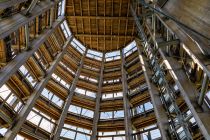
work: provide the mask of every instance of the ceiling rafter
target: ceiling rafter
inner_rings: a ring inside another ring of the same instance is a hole
[[[128,5],[127,10],[127,18],[129,16],[130,6],[130,2],[129,0],[127,7]],[[126,27],[125,32],[125,36],[127,36],[128,24],[128,20],[126,20]],[[124,43],[124,47],[126,44],[126,39],[128,38],[125,38]]]
[[[114,4],[113,0],[112,1],[112,18],[114,15],[113,11],[114,13]],[[113,18],[111,21],[111,36],[113,33],[113,28],[112,30],[113,24]],[[111,37],[111,44],[113,44],[113,37]],[[113,49],[112,47],[111,49]]]
[[[96,0],[96,18],[98,15],[98,0]],[[98,19],[96,19],[97,33],[97,35],[99,34],[98,21]],[[99,46],[98,45],[99,45],[99,41],[97,36],[97,49],[98,50],[99,50]]]
[[[120,5],[119,12],[119,16],[121,16],[121,12],[122,4],[122,0],[120,0]],[[120,38],[118,38],[118,44],[117,42],[118,46],[117,44],[117,49],[119,49],[119,43],[120,45],[119,41],[120,43]],[[118,36],[120,31],[120,26],[118,26]],[[121,20],[119,20],[118,24],[120,25]]]
[[[68,18],[74,19],[72,18],[81,19],[96,19],[101,20],[99,19],[110,20],[134,20],[133,17],[123,16],[124,17],[120,16],[122,17],[118,16],[107,16],[103,15],[105,16],[65,16]],[[104,6],[106,5],[105,3]]]
[[[89,21],[89,29],[91,35],[92,33],[92,31],[91,28],[92,30],[91,25],[91,18],[89,18],[88,17]],[[88,0],[88,13],[89,17],[90,17],[90,0]],[[92,37],[91,36],[89,37],[90,41],[90,46],[88,47],[92,47]],[[83,15],[82,17],[84,17]]]
[[[74,7],[72,9],[72,5],[66,6],[67,10],[66,16],[67,14],[67,20],[70,26],[72,32],[76,37],[79,41],[80,40],[83,44],[88,46],[88,48],[100,51],[106,52],[110,51],[119,50],[130,42],[136,35],[136,30],[134,30],[135,26],[133,28],[134,21],[129,12],[128,14],[129,8],[128,3],[130,3],[130,0],[77,0],[79,1],[73,0],[67,0],[67,3],[73,3]]]
[[[115,35],[105,34],[107,35],[101,34],[81,34],[77,33],[79,34],[75,34],[75,36],[82,37],[89,37],[89,36],[98,38],[103,37],[107,37],[112,38],[110,37],[117,38],[127,38],[125,37],[130,38],[134,38],[134,36],[130,35],[125,36],[124,34],[122,35]]]
[[[81,0],[79,1],[80,7],[80,15],[83,16],[83,10],[82,5],[82,1]],[[82,29],[83,35],[85,33],[84,30],[84,26],[83,19],[79,19],[83,22],[81,22],[82,24]],[[85,37],[83,37],[83,41],[85,42]],[[84,43],[84,45],[85,45],[85,44]]]
[[[106,34],[106,21],[105,19],[106,15],[106,2],[105,1],[107,0],[104,0],[104,18],[103,16],[104,20],[104,35]],[[105,35],[104,38],[104,50],[106,50],[106,40]]]
[[[76,16],[75,9],[75,4],[74,0],[72,0],[73,9],[73,13],[75,17]],[[76,31],[76,33],[78,33],[77,24],[77,19],[75,19]]]

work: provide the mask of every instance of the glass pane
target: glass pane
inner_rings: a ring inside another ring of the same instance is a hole
[[[72,130],[62,129],[61,135],[59,136],[71,139],[74,139],[75,137],[76,132],[70,131]]]
[[[40,116],[34,112],[32,111],[31,111],[28,116],[27,119],[29,121],[36,125],[38,125],[41,119],[41,116]]]
[[[51,132],[54,126],[54,124],[49,121],[45,119],[42,119],[40,126],[41,128],[49,132]]]

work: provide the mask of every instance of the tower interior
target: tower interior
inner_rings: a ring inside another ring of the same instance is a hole
[[[0,0],[0,139],[5,140],[210,140],[210,21],[210,0]]]

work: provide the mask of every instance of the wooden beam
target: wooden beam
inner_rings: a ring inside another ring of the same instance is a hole
[[[126,38],[124,37],[128,38],[132,38],[135,36],[127,35],[128,36],[122,35],[108,35],[98,34],[100,35],[94,34],[77,34],[74,36],[79,37],[111,37],[116,38],[114,37],[119,38]]]
[[[96,19],[101,20],[99,19],[112,20],[134,20],[133,17],[119,17],[121,16],[117,17],[113,16],[112,17],[108,16],[66,16],[67,18],[80,19]]]

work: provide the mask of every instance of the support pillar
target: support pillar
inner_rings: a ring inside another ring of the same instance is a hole
[[[4,139],[7,140],[14,140],[17,134],[21,128],[25,121],[28,115],[31,111],[35,104],[37,100],[41,94],[42,91],[46,86],[51,77],[52,74],[56,68],[58,64],[62,58],[64,54],[65,54],[69,44],[73,38],[72,36],[69,38],[68,38],[64,46],[63,47],[63,51],[59,53],[55,59],[55,60],[50,67],[46,73],[46,77],[39,82],[34,90],[34,91],[28,99],[26,103],[23,108],[15,119],[13,123],[14,123],[12,127],[6,132]]]
[[[69,93],[65,102],[62,112],[58,121],[57,122],[57,126],[55,130],[55,133],[53,137],[53,140],[58,140],[60,136],[61,130],[62,132],[62,127],[64,126],[64,122],[67,116],[68,110],[70,106],[72,98],[74,94],[75,88],[76,90],[76,85],[80,75],[82,67],[83,67],[85,57],[87,53],[87,49],[86,49],[84,54],[83,55],[81,59],[80,64],[76,72],[75,77],[70,88],[68,93]]]
[[[98,91],[96,97],[96,103],[94,115],[93,124],[91,139],[92,140],[96,140],[97,138],[97,134],[98,132],[97,127],[100,115],[100,102],[102,95],[102,89],[103,79],[104,63],[105,59],[105,55],[103,52],[103,56],[102,61],[100,74],[98,87]]]
[[[123,98],[124,114],[124,118],[125,134],[126,140],[130,140],[134,139],[132,137],[132,130],[131,115],[129,102],[128,95],[128,89],[127,80],[125,66],[125,60],[123,52],[123,51],[122,49],[120,54],[121,56],[121,70],[122,78],[121,78],[123,90]]]

